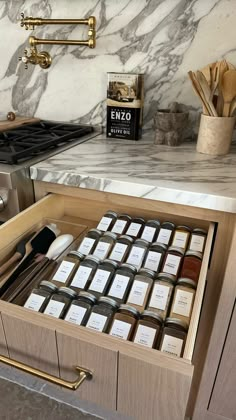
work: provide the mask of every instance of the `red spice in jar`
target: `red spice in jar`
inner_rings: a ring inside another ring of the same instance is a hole
[[[202,253],[195,251],[187,251],[184,257],[183,262],[182,268],[181,270],[180,277],[188,278],[193,280],[196,282],[198,281],[201,268],[202,260]]]

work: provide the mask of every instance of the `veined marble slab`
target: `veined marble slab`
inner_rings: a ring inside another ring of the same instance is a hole
[[[154,145],[152,135],[146,134],[143,139],[137,142],[117,139],[106,139],[104,134],[87,142],[69,149],[31,167],[31,179],[42,181],[127,195],[137,197],[204,208],[236,213],[236,144],[232,144],[231,153],[225,156],[213,156],[196,153],[196,142],[187,142],[175,148],[164,146]]]

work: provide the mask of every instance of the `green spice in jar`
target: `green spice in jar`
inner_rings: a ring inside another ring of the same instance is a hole
[[[117,238],[117,236],[115,233],[109,232],[105,232],[103,236],[100,238],[94,251],[93,254],[95,256],[101,260],[103,260],[107,258],[113,247]]]
[[[133,239],[130,237],[126,235],[121,235],[116,241],[115,245],[114,246],[109,255],[109,259],[117,261],[121,263],[123,263],[126,259],[129,252],[131,246],[133,242]]]
[[[114,225],[116,221],[118,216],[117,213],[111,210],[108,210],[101,219],[97,227],[97,229],[102,231],[104,232],[109,230],[110,231]]]
[[[62,287],[58,289],[57,293],[54,293],[51,297],[44,311],[44,314],[46,314],[56,318],[64,318],[64,316],[72,300],[76,298],[77,294],[74,291],[67,287]]]
[[[126,301],[135,275],[137,271],[135,267],[129,264],[124,263],[117,269],[113,280],[112,281],[110,288],[108,291],[107,296],[108,296],[114,299],[118,304],[122,304]]]
[[[69,285],[71,280],[79,266],[84,257],[83,254],[82,254],[77,251],[71,251],[67,256],[63,258],[63,259],[57,267],[56,270],[52,276],[50,280],[53,283],[58,287],[67,286]]]
[[[122,215],[119,215],[111,231],[114,233],[118,234],[123,235],[126,230],[127,230],[131,220],[131,218],[129,215],[125,214],[120,214]]]
[[[32,290],[24,305],[25,308],[30,309],[37,312],[43,312],[52,294],[56,292],[57,288],[53,283],[43,280],[39,285],[37,289],[36,288]]]
[[[93,256],[89,255],[84,258],[84,259],[75,273],[70,285],[70,288],[74,290],[78,293],[79,291],[84,290],[88,288],[91,282],[97,268],[100,261],[99,259]]]
[[[113,279],[115,272],[118,267],[118,265],[115,261],[109,260],[108,259],[103,261],[99,264],[95,273],[88,289],[88,290],[98,298],[103,295],[105,295],[110,285],[112,279]]]

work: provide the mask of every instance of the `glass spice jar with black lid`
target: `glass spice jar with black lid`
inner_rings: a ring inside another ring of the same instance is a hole
[[[125,263],[124,263],[117,269],[113,280],[107,293],[107,295],[117,301],[118,304],[123,304],[127,299],[128,294],[130,290],[130,288],[133,282],[134,277],[137,271],[135,267],[129,264]]]
[[[99,223],[97,226],[97,229],[102,231],[105,232],[109,230],[110,231],[114,225],[117,219],[118,215],[115,211],[109,210],[104,214]]]
[[[150,243],[155,242],[159,232],[160,228],[160,221],[158,220],[148,220],[145,224],[142,235],[141,234],[141,239],[143,239],[149,242]]]
[[[58,287],[67,286],[70,284],[71,280],[73,277],[81,262],[84,258],[84,255],[80,253],[77,251],[72,251],[65,257],[64,257],[57,267],[50,280],[52,282]]]
[[[37,312],[43,312],[52,294],[56,292],[57,291],[57,287],[52,283],[48,281],[44,280],[39,284],[38,288],[34,288],[31,292],[23,306],[28,309],[30,309]]]
[[[100,259],[101,260],[103,260],[107,258],[113,247],[117,238],[117,236],[115,233],[109,232],[105,232],[101,238],[99,240],[93,253],[93,255]]]
[[[149,300],[147,307],[147,310],[154,312],[158,314],[165,320],[165,319],[170,308],[171,299],[173,294],[175,282],[175,276],[167,273],[159,273],[156,278],[153,287]]]
[[[162,223],[157,237],[156,240],[156,242],[162,243],[168,246],[170,245],[174,232],[175,228],[175,224],[169,221],[167,221]]]
[[[111,231],[114,233],[122,235],[124,234],[125,230],[127,230],[129,225],[132,218],[128,215],[126,214],[123,214],[119,215]]]
[[[172,241],[171,246],[182,248],[184,251],[185,252],[187,248],[191,232],[191,228],[187,226],[182,225],[178,225],[175,230]]]
[[[114,314],[117,310],[119,306],[116,301],[110,298],[106,297],[100,297],[98,300],[97,304],[92,308],[89,318],[86,324],[86,327],[90,329],[102,332],[107,332],[112,321]]]
[[[136,325],[133,338],[133,342],[150,348],[156,348],[159,336],[160,336],[161,329],[163,321],[161,317],[154,312],[148,310],[144,310],[141,314],[139,319]]]
[[[44,315],[45,314],[52,316],[56,318],[64,318],[64,316],[72,300],[76,298],[77,296],[76,292],[71,289],[67,287],[62,287],[58,289],[57,293],[52,294],[48,303],[44,311]]]
[[[195,251],[203,253],[205,245],[207,235],[207,231],[203,229],[199,228],[195,228],[192,232],[189,245],[188,250]]]
[[[195,292],[196,287],[196,283],[194,280],[186,278],[179,278],[175,287],[173,299],[169,316],[175,318],[177,318],[183,321],[189,326],[193,306],[196,290]]]
[[[199,277],[201,269],[202,261],[202,253],[197,251],[188,250],[185,254],[180,274],[180,277],[188,278],[193,280],[196,282],[198,282]]]
[[[102,236],[103,232],[100,230],[94,228],[89,230],[86,235],[83,239],[77,251],[84,255],[92,254],[95,248],[100,237]]]
[[[87,321],[90,314],[90,312],[93,306],[97,301],[96,297],[92,294],[89,293],[85,291],[81,291],[78,296],[77,299],[72,300],[71,304],[70,305],[64,318],[67,321],[73,323],[77,325],[85,325]]]
[[[114,261],[106,259],[99,264],[95,273],[88,289],[88,291],[95,295],[98,298],[103,295],[105,295],[110,285],[111,281],[114,276],[115,272],[118,267],[118,263]]]
[[[91,282],[97,268],[100,261],[98,258],[90,255],[87,255],[81,263],[78,269],[75,273],[70,285],[70,287],[78,293],[79,291],[84,290],[88,288]]]
[[[140,312],[144,310],[146,306],[148,300],[149,294],[153,284],[153,281],[155,274],[153,271],[146,269],[141,269],[135,277],[129,294],[126,303],[132,306],[133,306]]]
[[[126,235],[121,235],[116,241],[116,242],[109,255],[109,259],[117,261],[121,263],[123,263],[126,259],[128,255],[131,245],[133,242],[133,238],[130,237]]]
[[[109,330],[109,334],[114,337],[120,338],[128,341],[132,339],[133,331],[134,331],[137,320],[139,317],[139,312],[133,307],[125,304],[121,304],[119,308],[115,314],[111,325]]]
[[[174,318],[168,317],[165,322],[165,324],[163,329],[160,343],[159,350],[166,353],[180,357],[184,356],[183,355],[185,343],[186,342],[188,326],[184,321]]]
[[[181,248],[170,246],[166,252],[163,262],[162,266],[161,271],[167,273],[174,275],[176,279],[180,276],[179,275],[181,267],[184,254],[184,250]]]
[[[139,217],[135,218],[133,218],[130,223],[127,230],[126,229],[125,234],[132,237],[136,239],[139,238],[142,234],[145,223],[145,221],[143,218]]]
[[[162,265],[164,256],[167,249],[166,245],[156,242],[151,244],[147,253],[146,254],[145,259],[143,263],[143,267],[151,270],[157,273],[159,272]]]
[[[130,264],[134,266],[138,269],[141,267],[147,251],[149,246],[149,243],[146,241],[142,239],[138,239],[134,241],[131,247],[127,258],[126,263]]]

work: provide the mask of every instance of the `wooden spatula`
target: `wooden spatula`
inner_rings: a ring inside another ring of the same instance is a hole
[[[232,116],[236,115],[236,99],[235,97],[232,103],[231,102],[230,111],[230,116]]]
[[[230,114],[230,107],[233,100],[236,95],[236,70],[228,70],[223,74],[222,83],[222,93],[224,102],[223,109],[223,116],[227,118]]]
[[[211,90],[209,86],[205,77],[201,71],[197,71],[196,74],[196,76],[200,86],[201,86],[205,99],[207,106],[210,110],[211,114],[209,115],[217,117],[218,115],[211,99]]]
[[[198,82],[198,81],[194,72],[190,71],[189,70],[188,75],[192,83],[193,88],[196,94],[199,98],[202,103],[203,109],[203,114],[206,115],[211,115],[210,109],[209,109],[202,91],[201,87]]]

